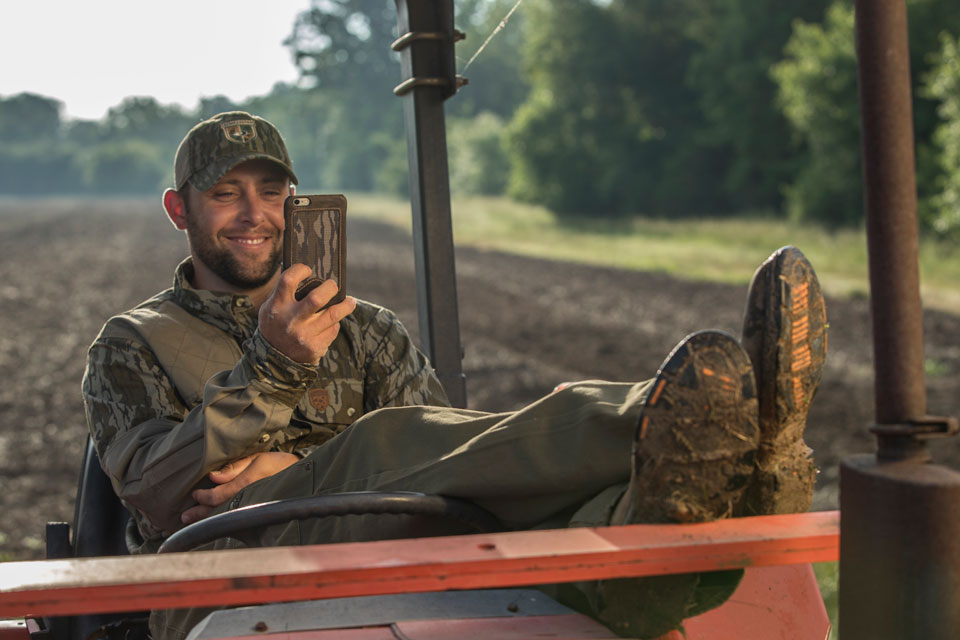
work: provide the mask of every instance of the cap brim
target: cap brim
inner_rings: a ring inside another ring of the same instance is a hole
[[[186,181],[199,191],[206,191],[212,188],[229,171],[245,162],[261,159],[271,161],[282,169],[288,176],[293,184],[298,184],[298,179],[290,167],[279,159],[268,154],[256,152],[228,157],[207,165],[204,169],[193,174]],[[178,185],[179,189],[183,185]]]

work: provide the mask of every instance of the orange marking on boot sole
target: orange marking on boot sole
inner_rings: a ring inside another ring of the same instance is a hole
[[[791,354],[792,358],[791,369],[795,372],[805,369],[812,364],[812,354],[808,341],[810,326],[810,320],[807,314],[809,298],[809,283],[805,282],[795,289],[795,295],[792,306],[791,343],[796,345]],[[802,377],[794,374],[792,380],[794,407],[798,408],[804,406],[807,398]]]
[[[716,372],[709,368],[705,367],[700,370],[705,376],[710,377],[716,376],[720,383],[720,390],[727,392],[733,392],[735,388],[734,382],[730,377],[716,374]]]
[[[651,397],[649,405],[654,406],[658,400],[659,397],[666,383],[666,379],[661,379],[657,384]]]
[[[809,334],[809,329],[810,325],[809,318],[804,316],[792,322],[791,336],[792,342],[798,342],[806,340]]]
[[[733,380],[727,376],[721,376],[723,375],[717,377],[720,382],[720,389],[724,392],[731,393],[735,393],[735,384]]]
[[[649,420],[648,416],[643,416],[641,420],[640,427],[639,439],[642,439],[645,435],[647,428]]]
[[[809,282],[804,282],[796,287],[793,291],[794,295],[791,307],[791,344],[797,345],[790,354],[792,358],[791,370],[795,372],[809,367],[812,363],[812,354],[808,341],[810,330],[810,320],[807,314],[809,298]],[[793,383],[795,399],[799,402],[802,398],[802,384],[798,378],[794,376]]]
[[[809,367],[812,362],[812,355],[810,347],[807,345],[803,345],[793,350],[792,355],[793,361],[791,365],[792,371],[797,371]]]
[[[793,312],[800,312],[806,310],[808,305],[809,283],[805,282],[795,288],[794,291],[794,297],[792,305]]]
[[[792,377],[794,401],[795,407],[799,407],[803,405],[806,397],[803,386],[803,382],[799,376]]]

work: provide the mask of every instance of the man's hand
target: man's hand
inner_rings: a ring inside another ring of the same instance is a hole
[[[316,312],[338,292],[336,283],[329,280],[314,289],[300,301],[295,300],[294,294],[299,283],[310,275],[311,271],[306,265],[294,264],[283,273],[274,291],[261,307],[259,313],[259,330],[272,346],[296,362],[317,365],[339,332],[339,322],[353,311],[357,301],[349,296],[343,301],[326,309],[321,313]]]
[[[260,452],[237,460],[209,473],[209,479],[219,486],[208,489],[200,489],[193,491],[192,496],[199,504],[181,513],[181,521],[186,525],[207,517],[214,508],[230,499],[239,491],[250,484],[265,477],[271,476],[297,462],[300,458],[293,454],[281,452]]]

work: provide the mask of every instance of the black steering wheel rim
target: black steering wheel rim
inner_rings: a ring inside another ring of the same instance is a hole
[[[206,518],[177,531],[163,542],[157,553],[183,552],[224,537],[232,537],[240,540],[249,546],[258,546],[256,532],[261,528],[289,521],[321,517],[372,514],[426,515],[455,521],[469,526],[479,533],[500,531],[503,527],[494,516],[477,505],[463,500],[414,492],[350,492],[275,501],[242,507]]]

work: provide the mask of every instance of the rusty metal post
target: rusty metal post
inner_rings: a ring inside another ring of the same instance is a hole
[[[914,146],[905,0],[856,2],[863,160],[869,258],[875,365],[876,419],[879,424],[893,424],[924,418],[926,411],[921,300],[919,290],[917,210]]]
[[[444,100],[457,92],[453,46],[458,34],[453,27],[453,0],[396,0],[400,38],[392,45],[401,55],[403,81],[394,91],[403,101],[408,147],[410,194],[411,198],[421,346],[433,364],[453,406],[466,407],[465,377],[462,372],[462,349],[460,340],[444,111]]]
[[[850,457],[841,464],[840,639],[892,640],[896,638],[954,639],[960,631],[960,473],[930,464],[925,439],[956,432],[957,420],[927,417],[925,388],[921,301],[919,292],[917,212],[907,22],[905,0],[856,0],[856,21],[865,195],[873,325],[876,424],[871,427],[878,439],[877,454]]]

